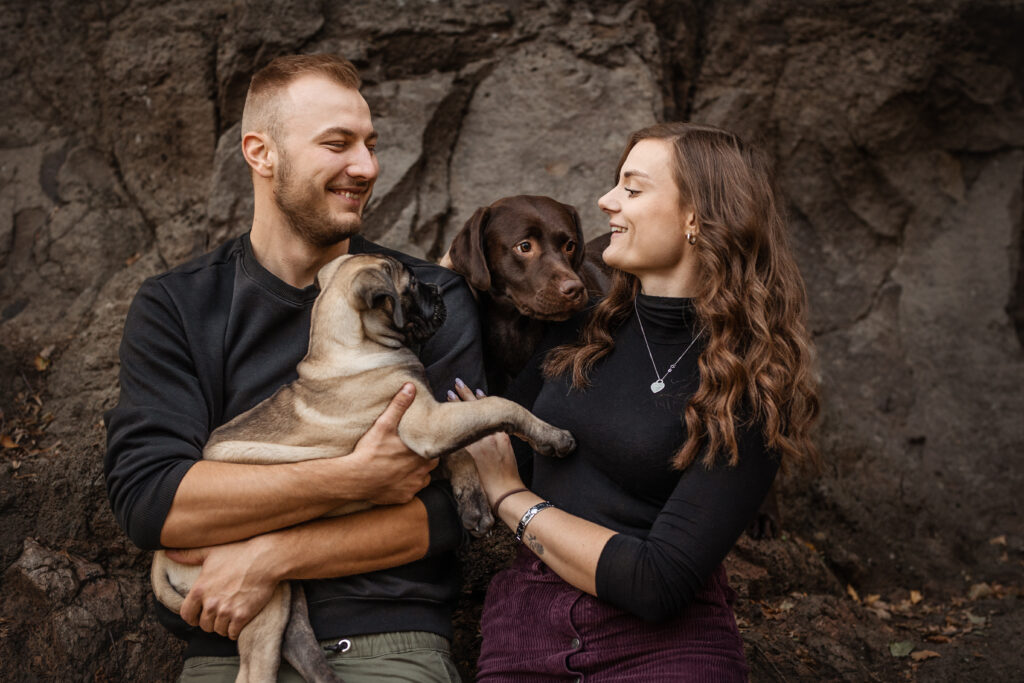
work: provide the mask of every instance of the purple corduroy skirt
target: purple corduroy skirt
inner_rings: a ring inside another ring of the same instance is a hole
[[[702,590],[678,618],[664,623],[649,623],[578,590],[561,579],[526,548],[521,548],[512,566],[496,575],[487,590],[481,626],[483,640],[478,667],[478,683],[532,683],[540,681],[642,683],[674,682],[727,683],[748,681],[748,669],[731,605],[735,597],[721,565],[712,575]]]

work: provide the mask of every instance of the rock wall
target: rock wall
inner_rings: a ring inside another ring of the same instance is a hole
[[[5,680],[154,680],[170,678],[179,648],[152,621],[145,579],[148,556],[132,548],[111,519],[102,482],[103,413],[117,398],[117,347],[126,307],[141,281],[247,228],[251,213],[248,179],[237,146],[240,110],[250,73],[279,53],[336,51],[357,63],[381,138],[382,175],[365,223],[370,238],[435,259],[476,207],[513,193],[546,194],[579,207],[588,237],[605,231],[595,200],[609,186],[627,132],[658,120],[689,119],[721,125],[761,143],[774,155],[800,264],[807,280],[825,402],[820,439],[827,467],[821,476],[788,481],[783,501],[787,538],[730,559],[734,578],[750,600],[802,589],[841,602],[844,585],[875,592],[915,586],[935,594],[953,593],[978,580],[1018,582],[1024,543],[1020,496],[1024,475],[1014,464],[1024,445],[1024,100],[1024,15],[1020,3],[995,0],[900,3],[707,2],[434,1],[108,0],[98,3],[2,1],[0,11],[0,81],[7,96],[0,114],[0,430],[4,438],[0,471],[0,670]],[[824,646],[809,651],[820,675],[845,675],[847,665],[883,671],[884,665],[853,650],[837,654]],[[743,627],[757,675],[770,680],[777,665],[757,664],[767,625]],[[473,620],[464,618],[461,658],[471,661]],[[482,571],[463,608],[472,616],[486,577]],[[834,609],[831,623],[841,629],[848,613]]]

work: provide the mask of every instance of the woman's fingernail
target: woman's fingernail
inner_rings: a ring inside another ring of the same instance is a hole
[[[455,381],[456,386],[460,388],[465,388],[466,385],[464,383],[460,378],[456,378]]]
[[[448,399],[453,401],[457,399],[457,398],[456,394],[451,390],[447,390],[447,395]]]
[[[486,396],[482,389],[476,389],[475,394],[476,396],[481,398]]]

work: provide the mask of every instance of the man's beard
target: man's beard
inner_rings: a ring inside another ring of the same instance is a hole
[[[312,184],[304,185],[292,180],[290,161],[283,154],[278,165],[277,182],[274,188],[275,202],[288,221],[293,230],[306,242],[320,248],[328,248],[357,234],[361,230],[361,216],[354,212],[345,214],[342,218],[335,218],[326,205],[325,189],[319,189]]]

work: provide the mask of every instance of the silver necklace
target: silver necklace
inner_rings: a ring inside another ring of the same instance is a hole
[[[656,394],[665,388],[665,380],[696,342],[703,334],[706,328],[702,328],[682,353],[669,367],[663,375],[658,376],[658,369],[653,357],[636,303],[636,298],[634,298],[634,309],[636,313],[639,326],[643,338],[655,373],[656,379],[650,386],[651,393]]]

